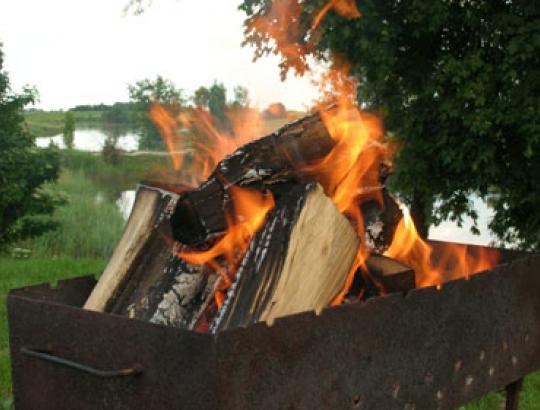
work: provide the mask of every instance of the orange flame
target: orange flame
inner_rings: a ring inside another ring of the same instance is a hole
[[[219,258],[224,258],[229,269],[233,268],[238,260],[245,252],[253,235],[256,233],[263,223],[267,214],[275,205],[272,194],[265,195],[255,190],[231,186],[229,189],[231,196],[233,208],[233,212],[227,215],[229,226],[225,235],[221,238],[209,249],[205,251],[180,251],[177,256],[191,264],[206,264],[221,275],[223,282],[224,288],[228,288],[231,284],[231,279],[228,273],[219,262]]]
[[[178,182],[195,187],[208,178],[218,162],[241,146],[257,138],[262,132],[262,120],[257,110],[246,108],[229,110],[225,113],[232,130],[219,130],[214,119],[206,110],[199,108],[186,110],[175,116],[159,103],[153,103],[150,107],[149,116],[158,128],[169,153],[175,170],[183,172],[178,177]]]
[[[342,291],[333,301],[333,305],[341,303],[350,288],[357,270],[366,267],[364,263],[370,252],[365,240],[364,222],[360,207],[361,202],[370,199],[376,199],[382,204],[380,180],[380,166],[390,154],[389,148],[383,141],[384,132],[382,125],[376,116],[359,110],[356,104],[356,82],[348,76],[349,66],[344,66],[331,70],[324,74],[319,83],[322,93],[323,100],[320,105],[332,102],[337,103],[337,107],[332,109],[319,108],[321,117],[330,135],[337,143],[326,157],[306,168],[322,185],[337,207],[339,211],[347,215],[354,225],[360,240],[360,245]]]
[[[338,56],[331,56],[335,68],[323,74],[320,83],[323,98],[318,107],[325,126],[336,144],[326,157],[303,168],[320,182],[339,210],[352,220],[360,240],[360,245],[343,289],[331,304],[340,304],[348,292],[358,268],[365,270],[365,261],[371,251],[365,241],[364,222],[360,207],[362,201],[376,199],[382,204],[380,181],[380,167],[393,153],[385,142],[382,124],[374,115],[360,111],[356,105],[356,82],[349,77],[349,66],[340,62]],[[153,104],[149,114],[160,130],[176,170],[185,170],[193,179],[182,183],[196,186],[207,178],[221,159],[261,134],[261,119],[254,111],[245,109],[226,113],[232,130],[223,131],[207,111],[199,108],[190,109],[175,117],[160,104]],[[230,187],[234,212],[227,215],[229,226],[225,234],[210,249],[203,251],[181,250],[177,256],[193,264],[206,264],[222,276],[222,289],[215,294],[216,305],[223,304],[223,291],[231,285],[231,276],[254,234],[262,225],[268,212],[274,207],[273,196],[237,187]],[[405,218],[400,222],[391,246],[385,254],[408,265],[416,271],[419,286],[440,285],[448,280],[492,267],[498,261],[495,253],[473,252],[464,245],[449,245],[441,252],[420,239],[411,220]],[[275,0],[264,13],[255,15],[246,22],[246,39],[257,32],[265,48],[281,53],[284,59],[281,64],[294,66],[301,75],[309,68],[305,57],[316,49],[312,39],[303,40],[305,33],[301,33],[302,2],[297,0]],[[313,18],[311,30],[315,30],[329,11],[348,18],[361,17],[354,0],[330,0]],[[331,101],[337,106],[331,109],[321,108]],[[273,40],[275,47],[269,45]]]
[[[492,268],[498,264],[500,257],[499,252],[495,249],[479,247],[471,247],[465,244],[449,243],[442,243],[438,246],[429,244],[421,239],[412,220],[408,213],[404,211],[404,217],[398,225],[391,245],[385,254],[411,267],[416,273],[417,287],[436,286],[439,290],[444,282],[464,277],[466,278],[475,273]]]
[[[298,73],[302,74],[309,69],[306,59],[306,55],[313,51],[313,46],[302,41],[303,34],[300,23],[301,23],[302,4],[297,0],[274,0],[271,5],[264,14],[257,14],[245,22],[245,36],[247,40],[253,33],[257,33],[263,43],[269,44],[272,40],[275,46],[275,53],[279,52],[283,57],[284,62],[295,67]]]
[[[312,30],[316,29],[319,25],[327,13],[332,9],[339,15],[350,19],[355,18],[361,17],[361,14],[356,5],[356,0],[331,0],[318,12],[313,20],[312,25]]]

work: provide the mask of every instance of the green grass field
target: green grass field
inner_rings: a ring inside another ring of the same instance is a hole
[[[82,171],[63,169],[58,182],[53,188],[67,197],[67,204],[57,209],[54,216],[59,222],[58,229],[46,233],[39,237],[22,242],[18,246],[30,250],[32,256],[41,258],[66,256],[77,258],[87,257],[105,259],[111,255],[115,245],[121,234],[124,224],[124,220],[117,206],[108,198],[104,190],[100,189],[96,183],[86,177]]]
[[[29,131],[34,135],[38,137],[54,136],[62,133],[64,125],[66,112],[62,111],[35,111],[33,112],[25,112],[25,118]],[[102,124],[102,112],[96,111],[74,111],[75,122],[77,126],[98,126]]]

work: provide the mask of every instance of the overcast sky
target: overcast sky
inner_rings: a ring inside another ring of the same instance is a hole
[[[128,0],[0,0],[0,37],[5,55],[5,68],[9,73],[13,88],[18,90],[25,84],[36,86],[40,94],[39,107],[46,109],[65,109],[81,104],[109,103],[128,100],[127,84],[148,77],[152,78],[159,74],[171,79],[178,86],[190,92],[201,85],[210,85],[214,79],[222,80],[229,89],[238,84],[249,88],[251,101],[264,108],[269,102],[282,101],[288,108],[302,109],[314,99],[315,91],[307,78],[300,79],[292,76],[283,84],[280,80],[276,57],[269,57],[252,64],[252,49],[241,47],[243,14],[236,9],[241,0],[154,0],[150,8],[141,16],[127,15],[123,13]]]

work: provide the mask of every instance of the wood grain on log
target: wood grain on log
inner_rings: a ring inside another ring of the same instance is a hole
[[[103,311],[106,309],[107,305],[114,297],[130,272],[132,267],[144,248],[152,232],[152,228],[159,216],[159,204],[162,198],[160,190],[144,187],[138,190],[135,204],[129,219],[126,225],[125,231],[99,281],[86,302],[83,308],[92,310]]]
[[[280,198],[261,230],[255,235],[237,273],[236,280],[229,292],[227,298],[214,325],[214,331],[247,325],[260,321],[273,322],[276,318],[295,313],[312,310],[316,311],[328,306],[336,295],[342,290],[358,248],[359,240],[349,221],[340,213],[318,184],[310,183],[302,185],[296,185]]]

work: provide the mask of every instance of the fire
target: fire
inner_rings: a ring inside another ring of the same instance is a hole
[[[385,142],[383,125],[375,115],[361,111],[356,104],[357,83],[348,75],[350,67],[335,56],[330,56],[332,68],[324,73],[319,82],[322,98],[317,108],[335,146],[327,156],[303,169],[321,184],[338,209],[353,222],[360,240],[360,245],[343,289],[333,301],[333,305],[341,303],[348,292],[358,269],[368,276],[365,262],[371,251],[365,240],[364,222],[360,206],[363,201],[376,199],[383,206],[380,176],[381,165],[389,163],[394,150]],[[175,116],[160,104],[152,104],[150,116],[159,129],[171,156],[174,168],[190,176],[190,181],[180,181],[195,187],[206,180],[220,160],[262,133],[262,121],[256,110],[242,109],[226,113],[229,124],[225,127],[204,110],[194,107]],[[466,245],[452,244],[442,248],[425,242],[419,236],[410,217],[406,215],[398,225],[392,244],[385,254],[413,268],[416,273],[418,286],[440,286],[446,281],[471,274],[494,266],[499,258],[495,252],[470,250]],[[275,206],[273,196],[234,186],[230,190],[234,209],[226,216],[229,223],[228,231],[207,250],[201,251],[183,249],[176,255],[192,264],[206,264],[222,276],[222,289],[214,295],[218,307],[223,303],[223,291],[231,285],[234,272],[251,239],[263,224],[267,214]],[[316,49],[313,38],[304,42],[301,24],[303,2],[296,0],[274,0],[269,8],[246,21],[245,38],[257,37],[267,48],[282,55],[282,77],[289,67],[294,67],[299,75],[309,70],[306,57]],[[313,15],[311,30],[315,31],[330,10],[345,18],[356,18],[361,16],[354,0],[331,0]],[[335,105],[328,109],[328,103]]]
[[[266,13],[255,15],[245,23],[246,28],[244,34],[246,39],[252,36],[259,36],[263,42],[268,43],[272,41],[275,47],[284,58],[284,61],[295,68],[300,74],[310,70],[306,60],[306,55],[313,51],[313,46],[305,43],[301,41],[302,31],[301,24],[301,16],[303,5],[297,0],[274,0]]]
[[[216,127],[216,120],[206,110],[199,108],[188,109],[175,116],[162,105],[158,103],[152,103],[148,114],[159,130],[168,151],[175,170],[183,172],[178,175],[178,182],[195,187],[208,178],[218,162],[233,152],[241,146],[259,137],[262,132],[262,120],[258,111],[246,108],[232,109],[225,112],[230,129],[223,130]]]
[[[382,204],[380,180],[380,166],[390,154],[390,148],[383,142],[384,133],[382,125],[376,116],[359,110],[355,103],[356,84],[348,75],[348,66],[326,72],[319,84],[324,91],[329,90],[323,93],[323,103],[334,102],[338,105],[331,109],[319,108],[320,114],[330,136],[335,140],[336,144],[329,154],[317,163],[306,168],[322,185],[337,207],[339,211],[347,215],[354,225],[360,240],[360,246],[348,276],[343,290],[336,297],[333,304],[340,304],[347,293],[359,268],[365,270],[364,263],[370,252],[365,240],[364,221],[360,208],[361,200],[376,199]]]
[[[326,14],[332,9],[339,15],[350,19],[355,18],[361,17],[361,14],[356,5],[356,0],[331,0],[318,12],[313,20],[312,25],[313,30],[317,28],[323,19]]]
[[[225,290],[231,285],[231,278],[228,272],[220,262],[221,258],[225,259],[227,268],[232,270],[236,265],[238,260],[245,252],[253,235],[257,232],[263,223],[267,214],[275,205],[272,194],[265,195],[255,190],[231,186],[230,191],[233,207],[233,211],[227,215],[229,226],[225,235],[221,238],[209,249],[205,251],[189,251],[183,250],[176,255],[191,264],[206,264],[221,275]]]
[[[153,103],[148,114],[158,128],[168,150],[175,170],[183,172],[178,175],[178,182],[195,187],[208,178],[218,162],[243,145],[253,140],[262,134],[262,122],[258,110],[244,108],[225,111],[228,126],[218,129],[219,122],[204,109],[196,108],[183,111],[175,116],[159,103]],[[274,206],[274,200],[271,194],[265,195],[257,191],[233,186],[229,189],[233,209],[227,214],[228,228],[226,232],[210,249],[203,251],[194,251],[183,250],[177,253],[178,257],[192,264],[205,264],[222,276],[221,289],[216,292],[215,299],[218,308],[222,305],[224,297],[223,291],[231,285],[231,278],[237,261],[245,252],[251,238],[264,222],[266,215]],[[225,260],[227,268],[222,267]]]
[[[466,245],[445,243],[438,247],[429,244],[420,238],[412,219],[405,211],[404,217],[398,225],[391,245],[384,255],[391,257],[412,268],[416,274],[417,287],[436,286],[439,290],[444,282],[463,277],[467,278],[473,274],[496,266],[500,258],[499,252],[494,249],[470,247]]]

